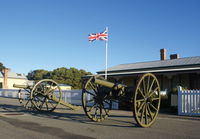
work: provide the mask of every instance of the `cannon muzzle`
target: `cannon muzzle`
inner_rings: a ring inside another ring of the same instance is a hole
[[[18,84],[13,84],[13,87],[16,88],[23,88],[24,89],[32,87],[28,85],[23,84],[25,85],[21,84],[22,85]]]

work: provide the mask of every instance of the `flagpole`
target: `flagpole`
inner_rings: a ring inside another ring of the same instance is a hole
[[[108,57],[108,38],[107,38],[106,42],[105,46],[106,44],[106,62],[105,67],[106,65],[105,72],[105,78],[107,81],[107,71]],[[106,30],[108,34],[108,27],[106,27]]]

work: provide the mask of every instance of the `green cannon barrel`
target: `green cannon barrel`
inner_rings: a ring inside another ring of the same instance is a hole
[[[115,90],[123,89],[128,86],[121,84],[117,84],[104,80],[94,78],[93,82],[99,85],[105,86],[106,87],[111,88]]]
[[[28,88],[30,86],[26,85],[13,84],[13,87],[16,88]]]

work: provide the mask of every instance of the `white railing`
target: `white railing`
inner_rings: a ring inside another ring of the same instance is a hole
[[[178,115],[186,115],[193,116],[195,115],[200,116],[200,90],[183,90],[181,86],[179,86],[178,89]]]

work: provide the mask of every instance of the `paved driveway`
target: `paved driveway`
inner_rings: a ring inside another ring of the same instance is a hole
[[[60,138],[67,139],[84,138],[119,139],[117,138],[124,139],[128,138],[143,139],[156,139],[154,138],[170,139],[172,138],[177,139],[200,138],[200,117],[195,118],[166,115],[160,114],[155,123],[151,128],[142,128],[138,127],[133,117],[132,116],[132,112],[122,111],[111,111],[111,116],[106,120],[100,123],[91,122],[84,114],[83,110],[79,110],[73,111],[60,106],[55,112],[49,113],[42,113],[34,111],[28,111],[23,109],[18,103],[16,99],[0,98],[0,134],[1,138],[9,138],[13,139],[16,138],[25,139],[29,138],[38,139],[42,138],[55,139]]]

